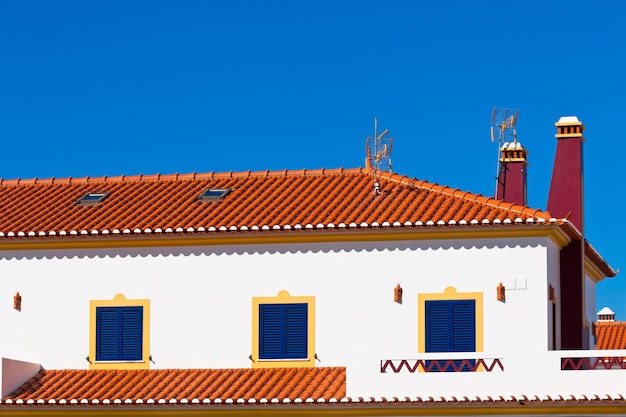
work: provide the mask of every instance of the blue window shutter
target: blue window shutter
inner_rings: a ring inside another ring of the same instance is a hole
[[[283,316],[283,310],[282,305],[276,304],[265,304],[259,306],[260,310],[259,319],[260,320],[259,327],[259,357],[262,359],[280,359],[284,348],[284,342],[283,335],[284,331]]]
[[[475,352],[475,300],[445,300],[443,301],[426,301],[425,306],[425,322],[426,326],[425,337],[426,352]]]
[[[475,352],[475,300],[459,300],[425,301],[425,342],[426,352]],[[438,361],[440,367],[431,366],[431,361],[427,361],[427,367],[436,372],[442,371],[453,372],[454,368],[448,361]],[[462,366],[460,370],[464,372],[471,371],[475,364],[475,360],[470,360],[470,364]],[[463,361],[455,360],[453,362],[458,370]]]
[[[287,304],[285,307],[285,324],[286,328],[285,335],[285,358],[307,358],[307,328],[308,322],[307,315],[307,304]]]
[[[143,307],[139,306],[134,306],[130,307],[96,307],[96,361],[121,361],[142,360],[143,312]]]
[[[473,352],[476,350],[475,343],[475,300],[459,300],[453,302],[451,306],[452,336],[451,334],[451,351],[456,352]]]
[[[96,360],[99,361],[116,360],[118,355],[119,335],[120,328],[119,315],[115,308],[102,307],[104,308],[96,308]]]
[[[143,315],[143,307],[123,307],[120,312],[121,316],[122,333],[121,337],[120,356],[121,360],[141,360],[142,358]]]
[[[425,307],[426,329],[425,335],[426,339],[426,352],[450,352],[450,342],[451,324],[449,318],[449,310],[447,302],[438,302],[426,301]]]
[[[308,357],[307,352],[308,318],[308,305],[306,303],[292,304],[259,304],[259,359],[303,359]]]

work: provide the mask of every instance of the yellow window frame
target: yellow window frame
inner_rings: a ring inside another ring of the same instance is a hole
[[[291,296],[287,290],[281,290],[277,296],[269,297],[252,297],[252,368],[302,367],[315,367],[315,296]],[[307,304],[308,308],[307,335],[307,359],[291,360],[259,359],[259,339],[260,335],[259,322],[259,306],[262,304],[289,304],[292,303],[302,303]]]
[[[90,300],[90,322],[89,345],[89,369],[149,369],[150,365],[149,357],[150,353],[150,299],[127,299],[123,294],[119,293],[111,300]],[[139,361],[102,361],[98,362],[95,360],[96,356],[96,309],[99,307],[135,307],[137,306],[143,307],[142,351],[142,359]]]
[[[475,300],[475,324],[476,352],[483,352],[483,292],[458,292],[453,286],[449,286],[441,293],[422,293],[418,294],[418,353],[425,353],[425,332],[426,328],[425,321],[425,305],[426,301],[469,300]]]

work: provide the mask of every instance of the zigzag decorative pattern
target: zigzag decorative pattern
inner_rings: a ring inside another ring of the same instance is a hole
[[[561,363],[561,370],[595,370],[599,368],[607,370],[612,369],[626,369],[626,362],[625,358],[617,357],[611,357],[593,358],[584,357],[580,358],[562,358]]]
[[[478,359],[473,359],[423,360],[419,359],[413,360],[381,360],[381,373],[386,373],[389,367],[393,373],[400,373],[405,367],[408,372],[412,373],[417,372],[420,367],[423,372],[476,372],[482,366],[486,372],[492,372],[496,365],[503,371],[505,370],[500,358],[493,358],[490,365],[486,364],[490,359],[476,358]],[[413,362],[413,366],[408,362]]]

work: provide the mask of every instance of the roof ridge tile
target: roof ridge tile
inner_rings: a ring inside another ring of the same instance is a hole
[[[219,178],[253,177],[292,176],[328,175],[361,174],[367,173],[362,167],[352,168],[340,168],[329,169],[323,168],[311,170],[305,168],[297,170],[283,169],[284,170],[244,171],[211,172],[203,173],[194,172],[183,174],[178,173],[168,174],[163,174],[159,173],[144,175],[145,174],[108,176],[93,177],[89,176],[81,177],[73,177],[71,176],[60,178],[53,177],[41,179],[37,177],[26,179],[19,178],[13,179],[8,179],[0,178],[0,186],[18,185],[45,184],[65,183],[69,184],[84,183],[115,182],[126,181],[130,182],[135,181],[144,181],[195,180]]]
[[[491,197],[487,197],[480,194],[468,192],[461,192],[463,196],[457,196],[458,189],[440,185],[436,183],[432,183],[422,180],[415,179],[395,173],[381,172],[381,177],[397,183],[436,192],[442,194],[465,199],[494,207],[499,209],[499,204],[503,201]],[[546,220],[553,216],[549,212],[514,203],[512,203],[508,210],[534,217],[544,217]]]

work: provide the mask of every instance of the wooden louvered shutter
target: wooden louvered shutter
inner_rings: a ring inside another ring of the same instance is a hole
[[[125,361],[142,360],[143,311],[143,307],[137,306],[131,307],[96,307],[96,361]]]
[[[426,325],[425,339],[426,345],[426,352],[450,352],[450,344],[451,324],[449,318],[449,313],[448,302],[432,301],[426,301],[425,305],[426,309],[425,313]]]
[[[279,304],[261,304],[259,307],[259,355],[259,359],[280,359],[283,346],[282,340],[283,328],[283,310]]]
[[[307,316],[307,304],[286,304],[285,309],[285,358],[296,359],[307,358],[307,327],[308,323]]]
[[[104,307],[98,307],[96,310],[96,361],[104,361],[117,360],[118,356],[119,335],[120,325],[118,312],[116,308]]]
[[[426,352],[471,352],[475,351],[475,300],[447,300],[445,301],[426,301],[425,306],[425,321],[426,325],[425,338]]]
[[[298,304],[259,304],[259,359],[302,359],[307,358],[308,306],[306,303]]]
[[[143,307],[123,307],[120,312],[121,316],[121,329],[120,359],[128,361],[138,360],[142,360]]]
[[[452,302],[451,309],[452,334],[451,341],[451,351],[456,352],[473,352],[476,350],[475,345],[475,300],[459,300]]]

